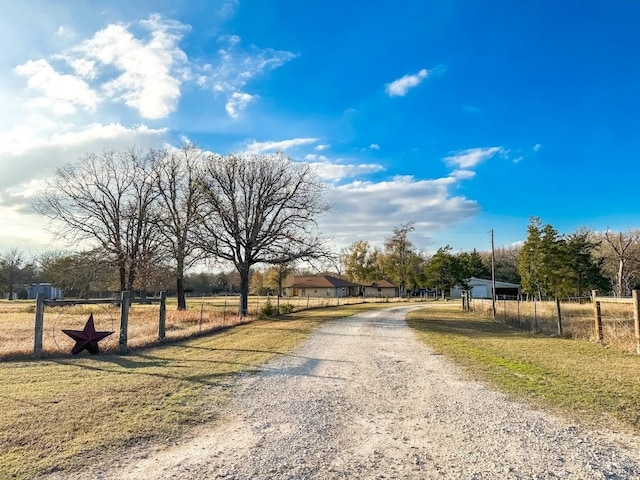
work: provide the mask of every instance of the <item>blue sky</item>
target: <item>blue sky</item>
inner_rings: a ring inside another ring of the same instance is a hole
[[[583,226],[598,230],[640,228],[640,210],[637,203],[640,95],[639,37],[640,1],[431,1],[237,0],[58,2],[29,0],[3,3],[0,38],[4,47],[0,60],[0,251],[13,247],[33,252],[67,246],[53,240],[28,205],[33,192],[57,167],[84,154],[109,149],[177,144],[184,138],[216,153],[287,151],[296,161],[317,163],[335,208],[321,220],[321,228],[334,238],[336,250],[360,239],[379,246],[400,224],[415,222],[412,238],[417,248],[432,252],[448,243],[455,250],[490,249],[490,230],[494,229],[496,245],[506,246],[524,240],[529,217],[535,214],[565,234]]]

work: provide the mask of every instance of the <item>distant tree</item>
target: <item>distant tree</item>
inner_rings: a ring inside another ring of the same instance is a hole
[[[613,232],[607,229],[602,237],[602,244],[600,248],[600,255],[603,259],[604,263],[603,267],[610,276],[614,295],[618,297],[628,296],[640,278],[640,231],[632,230],[625,232]]]
[[[211,286],[214,294],[224,293],[225,292],[229,293],[233,291],[233,286],[230,273],[220,272],[213,276]]]
[[[585,230],[579,230],[567,236],[560,242],[563,267],[555,283],[556,288],[554,292],[556,296],[588,296],[593,288],[602,292],[608,292],[612,285],[603,272],[603,259],[596,259],[595,252],[599,242],[593,239],[591,233]]]
[[[412,221],[394,228],[392,235],[386,239],[384,246],[385,277],[400,287],[400,295],[404,295],[410,279],[411,264],[416,255],[413,244],[409,238],[409,235],[415,228]]]
[[[443,296],[456,285],[460,285],[465,286],[465,282],[464,273],[459,259],[451,253],[451,247],[447,245],[438,249],[436,253],[430,258],[426,264],[424,273],[426,285],[431,288],[435,288],[441,291]]]
[[[265,273],[265,283],[268,288],[279,296],[283,296],[283,287],[287,278],[295,273],[295,265],[292,263],[283,263],[281,264],[275,265],[268,268]]]
[[[494,250],[494,264],[496,280],[501,281],[518,284],[521,284],[521,279],[518,269],[518,258],[521,250],[521,246],[511,246],[509,247],[499,247]],[[490,255],[489,257],[488,269],[490,267]],[[484,265],[488,265],[486,261]]]
[[[473,277],[486,279],[491,278],[491,271],[490,267],[487,267],[483,261],[482,257],[476,249],[474,249],[470,252],[462,252],[457,254],[456,256],[460,264],[462,271],[462,275],[467,279]]]
[[[132,148],[121,152],[104,152],[100,155],[88,154],[73,163],[69,163],[58,169],[53,177],[46,182],[46,186],[36,199],[34,206],[36,210],[57,222],[59,235],[76,244],[86,242],[98,246],[110,256],[118,271],[120,290],[133,290],[140,261],[146,253],[159,247],[157,229],[152,219],[156,191],[150,166],[150,157],[147,153]]]
[[[240,278],[240,312],[247,315],[250,275],[250,269],[257,264],[276,265],[302,259],[317,258],[327,254],[323,240],[316,232],[316,221],[330,206],[323,201],[324,185],[311,164],[295,163],[289,156],[279,153],[272,155],[241,155],[213,156],[207,161],[200,184],[204,198],[204,204],[199,216],[200,231],[198,243],[202,250],[214,258],[230,262],[236,267]]]
[[[85,298],[96,292],[113,289],[117,283],[117,273],[112,262],[100,248],[76,253],[54,252],[41,256],[39,260],[41,269],[49,282],[62,290],[65,296]]]
[[[185,271],[194,265],[201,257],[201,252],[197,247],[195,236],[197,227],[198,211],[202,204],[202,191],[197,186],[204,159],[204,153],[192,144],[183,143],[178,149],[166,149],[153,151],[153,175],[157,196],[158,207],[155,211],[155,220],[159,228],[162,243],[167,253],[174,260],[175,283],[178,310],[186,310],[186,305],[184,279]]]
[[[267,284],[266,273],[259,269],[252,269],[250,276],[250,293],[253,295],[259,295],[261,296],[270,294],[270,289]]]
[[[357,241],[342,249],[341,256],[343,260],[345,277],[351,282],[365,284],[380,279],[375,277],[377,272],[376,263],[376,258],[375,249],[366,241]]]
[[[547,258],[551,252],[545,251],[545,247],[549,242],[543,243],[543,226],[539,217],[531,217],[527,230],[527,237],[520,252],[518,262],[518,271],[521,277],[522,283],[522,291],[527,294],[536,295],[541,298],[549,293],[549,287],[547,282],[550,271],[548,267]]]
[[[425,266],[428,260],[427,256],[424,253],[413,251],[408,260],[408,273],[407,288],[410,290],[414,290],[425,287]]]
[[[8,294],[8,299],[13,300],[17,291],[18,291],[28,275],[29,267],[25,254],[17,248],[12,248],[0,255],[0,282],[5,288]]]
[[[587,295],[591,289],[608,289],[607,282],[602,269],[602,263],[596,258],[595,253],[598,242],[593,241],[589,232],[580,229],[571,235],[560,235],[555,228],[548,224],[543,225],[540,219],[536,217],[532,217],[529,224],[527,238],[520,251],[518,269],[522,279],[523,292],[541,297],[580,296]]]

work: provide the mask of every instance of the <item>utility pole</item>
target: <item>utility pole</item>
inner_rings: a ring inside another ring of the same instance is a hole
[[[495,294],[496,290],[495,271],[495,260],[494,237],[494,231],[495,230],[491,229],[491,265],[492,287],[492,315],[494,322],[496,319],[496,308],[495,299],[496,295]]]

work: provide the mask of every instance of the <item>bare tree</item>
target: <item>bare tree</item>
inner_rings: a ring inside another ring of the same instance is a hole
[[[316,219],[329,208],[323,199],[324,185],[311,165],[295,162],[283,153],[268,155],[243,155],[211,156],[204,170],[204,174],[201,182],[205,203],[200,216],[199,244],[203,250],[213,257],[232,262],[240,275],[241,313],[247,315],[250,268],[259,263],[275,265],[291,262],[300,259],[316,258],[325,254],[323,240],[317,232]]]
[[[178,149],[167,149],[154,152],[154,179],[158,197],[158,208],[156,214],[156,221],[164,244],[175,263],[175,277],[177,297],[177,310],[186,310],[184,274],[201,256],[193,237],[196,228],[197,214],[202,202],[202,193],[197,181],[204,157],[203,152],[194,145],[185,143]]]
[[[15,297],[16,287],[22,282],[24,277],[23,273],[26,263],[26,259],[23,253],[17,248],[11,248],[0,256],[0,281],[7,289],[8,299],[12,301]]]
[[[34,206],[37,211],[56,221],[59,227],[57,233],[71,242],[97,244],[111,256],[118,270],[120,290],[132,290],[140,262],[146,252],[158,247],[158,239],[152,219],[155,193],[149,170],[149,155],[132,148],[122,152],[107,151],[99,155],[89,154],[81,158],[75,163],[69,163],[56,171],[54,177],[47,181],[46,187],[37,198]]]
[[[613,277],[614,295],[620,297],[630,294],[634,278],[636,273],[635,269],[630,268],[631,264],[637,264],[640,260],[640,231],[634,231],[614,233],[607,229],[603,238],[604,242],[609,248],[611,252],[601,252],[610,265],[612,259],[615,264],[615,273]]]

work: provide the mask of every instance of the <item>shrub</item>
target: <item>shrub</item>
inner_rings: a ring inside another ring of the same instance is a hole
[[[269,299],[261,309],[261,313],[266,317],[270,317],[276,314],[277,312],[276,308],[274,306]]]
[[[290,304],[292,303],[287,303],[285,304],[281,304],[280,307],[280,313],[283,314],[287,314],[292,313],[294,309],[294,305]]]

